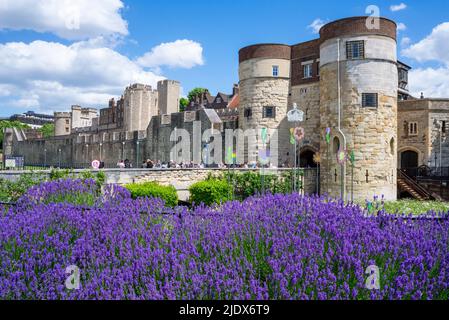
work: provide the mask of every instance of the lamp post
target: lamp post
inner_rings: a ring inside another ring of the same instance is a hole
[[[101,142],[99,145],[99,159],[100,157],[99,161],[102,162],[102,148],[103,144]]]
[[[125,158],[125,143],[123,140],[122,145],[122,160],[126,159]]]
[[[443,121],[441,124],[441,129],[439,135],[439,151],[440,157],[439,161],[440,173],[440,178],[442,175],[442,156],[443,158],[442,149],[442,137],[444,128],[443,127]]]
[[[58,161],[59,159],[58,167],[61,168],[61,155],[62,151],[59,147],[58,152]]]
[[[174,128],[174,129],[176,141],[175,142],[175,155],[174,160],[177,165],[178,159],[178,155],[177,144],[178,140],[177,131],[177,127]]]
[[[136,168],[139,168],[139,154],[140,150],[139,149],[140,142],[138,139],[136,142],[137,149],[136,147]]]
[[[293,123],[296,129],[297,124],[303,121],[304,121],[304,112],[298,109],[298,105],[294,102],[292,110],[290,110],[287,114],[288,122]],[[294,181],[293,188],[295,193],[297,190],[297,170],[298,156],[297,152],[298,142],[295,136],[294,139],[294,173],[293,177]]]
[[[89,162],[89,144],[86,144],[86,166],[88,166]]]
[[[44,152],[44,170],[47,166],[47,150],[45,147]]]

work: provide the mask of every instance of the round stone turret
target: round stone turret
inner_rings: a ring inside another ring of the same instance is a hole
[[[397,102],[398,86],[396,24],[391,20],[380,18],[379,29],[372,29],[367,27],[367,17],[356,17],[336,21],[325,25],[320,31],[321,42],[320,49],[320,100],[321,158],[321,191],[335,197],[339,197],[343,194],[346,199],[350,199],[353,190],[355,199],[361,200],[383,195],[388,199],[396,200],[397,190],[396,174],[397,166]],[[337,160],[339,150],[342,158],[345,150],[348,157],[353,153],[355,159],[353,172],[349,160],[342,166],[343,161]],[[331,137],[329,146],[324,138],[327,127],[331,129]],[[352,182],[352,171],[354,178]]]

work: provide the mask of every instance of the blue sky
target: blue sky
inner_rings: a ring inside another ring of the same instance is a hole
[[[447,1],[432,0],[424,1],[322,1],[316,2],[293,0],[170,0],[139,1],[135,0],[97,0],[95,6],[87,7],[87,0],[68,1],[60,0],[0,0],[0,117],[31,110],[48,113],[52,111],[69,109],[71,103],[104,108],[109,97],[118,96],[127,84],[136,81],[155,82],[163,77],[181,81],[184,93],[197,86],[206,87],[212,92],[230,92],[233,84],[238,82],[238,50],[247,45],[264,42],[293,44],[318,37],[310,25],[315,21],[317,25],[343,17],[364,15],[367,5],[378,5],[381,15],[404,25],[398,36],[398,48],[400,59],[414,67],[415,71],[411,74],[412,90],[434,96],[449,96],[449,5]],[[66,20],[74,12],[78,13],[78,19]],[[390,6],[397,6],[394,12]]]

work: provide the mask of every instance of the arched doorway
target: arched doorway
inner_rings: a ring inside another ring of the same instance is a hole
[[[418,153],[414,151],[408,150],[401,153],[401,169],[405,169],[418,168]]]
[[[317,166],[313,159],[315,154],[316,153],[309,149],[301,151],[300,162],[300,167],[303,168],[316,168]]]

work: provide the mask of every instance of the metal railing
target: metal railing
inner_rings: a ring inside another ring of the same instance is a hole
[[[398,178],[403,179],[406,184],[418,194],[423,198],[427,200],[432,199],[433,197],[430,193],[415,180],[404,172],[404,170],[398,170]]]

